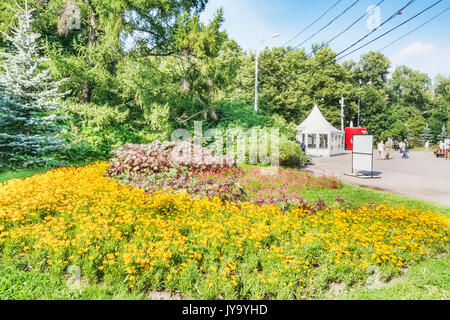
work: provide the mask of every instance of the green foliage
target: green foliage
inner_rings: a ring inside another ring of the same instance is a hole
[[[426,127],[427,123],[425,118],[419,115],[417,115],[410,117],[407,121],[407,126],[410,134],[415,137],[420,137]]]
[[[81,279],[80,288],[71,287],[62,279],[47,274],[32,270],[26,271],[12,265],[0,261],[0,300],[132,300],[139,300],[144,299],[144,295],[137,293],[131,293],[123,286],[105,288],[104,286],[87,284],[85,279]]]
[[[144,118],[150,130],[147,139],[149,141],[160,140],[162,141],[167,140],[171,137],[169,135],[173,129],[172,124],[170,121],[170,108],[167,104],[165,105],[161,105],[154,103],[150,108],[145,110],[144,114]]]
[[[37,174],[46,172],[49,169],[44,169],[40,168],[38,169],[26,169],[16,170],[0,171],[0,183],[7,181],[11,179],[21,179],[29,177]]]
[[[230,128],[278,128],[285,138],[295,142],[295,127],[305,119],[315,103],[319,104],[324,116],[336,127],[340,127],[340,96],[346,99],[344,126],[356,122],[359,97],[361,108],[361,125],[375,135],[377,140],[389,137],[419,141],[427,124],[435,137],[441,133],[443,125],[450,126],[450,78],[438,75],[433,84],[427,75],[405,66],[399,66],[389,79],[390,60],[380,52],[372,52],[362,55],[358,61],[347,61],[341,64],[332,60],[337,54],[327,47],[313,46],[313,55],[307,55],[305,50],[282,47],[261,50],[259,57],[259,111],[256,116],[253,111],[255,69],[255,55],[244,51],[222,28],[224,17],[222,9],[206,24],[198,17],[208,1],[202,0],[28,0],[29,6],[36,9],[32,29],[43,36],[36,41],[44,48],[38,52],[52,59],[43,63],[54,79],[68,79],[61,84],[61,90],[70,90],[63,115],[69,115],[73,118],[66,122],[70,129],[60,132],[72,141],[72,146],[56,159],[106,159],[113,147],[126,143],[143,143],[168,139],[175,128],[193,129],[194,121],[202,121],[205,129],[217,128],[223,132]],[[15,7],[14,0],[3,0],[0,6],[0,30],[7,31],[18,21],[9,14],[8,7]],[[80,26],[70,27],[72,8],[79,12]],[[2,37],[0,47],[6,50],[12,46]]]
[[[448,300],[450,297],[449,277],[446,271],[450,266],[450,259],[447,253],[442,259],[433,259],[427,258],[423,261],[411,267],[408,274],[398,279],[393,280],[388,283],[383,283],[377,288],[357,288],[351,291],[346,290],[337,296],[333,297],[329,296],[325,298],[332,298],[342,300],[434,300]]]
[[[279,149],[280,147],[280,165],[285,166],[304,166],[308,160],[306,156],[302,151],[301,145],[295,141],[289,140],[283,136],[280,142]]]
[[[435,140],[431,130],[428,125],[424,128],[422,135],[421,136],[421,142],[422,142],[424,146],[426,142],[429,141],[431,145]]]
[[[380,52],[374,52],[372,51],[362,56],[359,62],[354,68],[354,72],[356,80],[363,86],[373,86],[379,89],[386,87],[387,77],[389,73],[390,63],[389,59]]]
[[[213,127],[218,126],[216,127],[225,129],[231,127],[238,127],[248,129],[255,127],[262,127],[267,126],[271,123],[271,119],[270,115],[264,112],[260,112],[257,114],[255,114],[253,108],[249,103],[242,99],[238,100],[224,101],[218,104],[217,109],[218,121],[210,122],[210,126]]]
[[[387,134],[396,137],[400,136],[404,130],[395,127],[394,120],[388,116],[387,98],[384,92],[370,86],[369,86],[362,89],[361,104],[362,104],[361,111],[361,120],[362,126],[367,127],[369,131],[369,133],[375,135],[376,138],[381,138],[383,132],[390,129],[393,133]]]
[[[32,13],[27,7],[23,8],[19,7],[16,11],[16,17],[19,21],[17,26],[12,27],[11,36],[5,35],[10,45],[9,50],[1,54],[4,58],[0,66],[0,165],[9,166],[25,166],[48,165],[55,164],[51,154],[64,149],[65,141],[56,135],[61,128],[58,122],[62,118],[55,116],[55,111],[60,108],[59,98],[64,95],[57,92],[61,82],[57,82],[50,79],[48,69],[43,68],[43,63],[48,59],[39,55],[39,49],[37,41],[39,34],[33,33],[31,29]]]
[[[315,101],[320,102],[321,108],[329,121],[336,126],[340,126],[340,110],[339,101],[342,94],[350,101],[347,105],[345,117],[347,123],[354,119],[357,107],[354,99],[357,95],[357,91],[352,82],[352,73],[337,63],[325,64],[336,55],[331,49],[325,48],[317,52],[314,57],[307,56],[303,50],[294,50],[289,53],[289,48],[267,48],[260,53],[259,60],[260,67],[259,72],[259,100],[260,110],[270,114],[276,114],[282,116],[288,121],[298,125],[307,117],[313,106]],[[236,80],[236,94],[243,97],[251,102],[254,83],[254,56],[247,56],[243,58],[241,71]],[[314,72],[300,72],[305,70],[324,65]]]
[[[403,105],[412,106],[418,110],[425,111],[429,109],[430,96],[428,91],[431,86],[431,81],[427,75],[414,70],[405,66],[398,66],[392,75],[391,86],[392,87],[391,94],[391,99],[395,102],[403,104]]]
[[[441,141],[443,141],[449,137],[447,130],[445,125],[443,125],[441,133],[438,135],[438,139]]]
[[[76,150],[82,151],[82,153],[91,153],[101,155],[107,155],[111,149],[122,144],[126,143],[129,139],[133,139],[133,135],[127,135],[132,132],[129,124],[126,123],[129,114],[128,110],[121,111],[116,108],[107,105],[101,106],[93,104],[70,104],[62,110],[62,113],[70,117],[71,120],[70,129],[63,132],[73,144],[68,152],[70,153]]]

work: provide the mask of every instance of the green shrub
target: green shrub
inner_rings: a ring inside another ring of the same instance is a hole
[[[286,137],[282,137],[280,141],[279,147],[280,153],[280,166],[303,166],[307,163],[307,158],[305,154],[304,154],[302,150],[301,145],[294,141],[290,140],[289,141]]]
[[[225,129],[231,127],[238,127],[242,128],[247,129],[254,127],[262,127],[271,126],[272,122],[271,117],[263,112],[259,112],[255,115],[253,107],[249,105],[245,102],[240,100],[234,101],[228,101],[220,103],[217,108],[218,120],[217,122],[211,122],[207,127],[220,128]]]

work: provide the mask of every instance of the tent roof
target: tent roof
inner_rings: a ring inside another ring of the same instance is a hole
[[[337,129],[330,124],[324,117],[320,111],[317,105],[315,105],[312,111],[302,124],[297,127],[297,130],[302,132],[309,133],[343,133],[343,131]]]

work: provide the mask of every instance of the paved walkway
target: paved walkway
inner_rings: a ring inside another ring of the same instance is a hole
[[[382,190],[409,197],[434,202],[443,205],[450,206],[450,160],[439,159],[431,152],[413,151],[409,152],[410,159],[401,159],[400,153],[396,152],[392,155],[393,159],[387,160],[378,160],[378,153],[374,151],[374,170],[380,174],[381,179],[361,179],[344,175],[351,173],[351,152],[347,152],[345,155],[329,158],[313,158],[314,165],[308,167],[307,169],[312,171],[316,174],[321,174],[332,175],[338,177],[345,182],[375,189]]]

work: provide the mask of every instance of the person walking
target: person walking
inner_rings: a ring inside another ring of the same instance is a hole
[[[307,147],[304,141],[303,141],[301,145],[301,146],[303,153],[307,154],[306,153],[306,149]]]
[[[379,160],[385,160],[385,146],[384,141],[381,141],[378,145],[377,147],[379,156],[378,159]]]
[[[445,149],[445,145],[443,141],[441,140],[439,144],[439,148],[441,153],[444,153]]]
[[[426,151],[428,152],[430,147],[430,142],[428,141],[426,141],[425,146]]]
[[[403,141],[399,142],[398,148],[399,147],[398,149],[401,154],[403,153],[403,149],[405,144],[404,143]]]
[[[393,150],[394,143],[392,138],[389,138],[386,144],[386,159],[389,159],[391,154]]]
[[[402,159],[409,159],[408,152],[408,148],[409,146],[406,140],[404,143],[403,141],[403,154]]]

